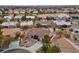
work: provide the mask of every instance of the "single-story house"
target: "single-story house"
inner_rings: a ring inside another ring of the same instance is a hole
[[[46,26],[51,26],[53,22],[52,20],[39,20],[41,21],[36,21],[36,24],[40,23],[39,24],[41,25]]]
[[[59,15],[58,16],[58,17],[63,18],[69,18],[70,16],[66,14],[61,14]]]
[[[9,9],[8,13],[11,14],[13,13],[13,10]]]
[[[9,21],[14,17],[11,15],[7,15],[9,16],[4,16],[5,21]]]
[[[4,22],[0,25],[3,27],[6,28],[12,28],[16,27],[16,26],[18,22],[14,22],[13,21],[9,22]]]
[[[33,28],[31,29],[27,29],[27,37],[31,39],[38,39],[39,37],[39,39],[44,37],[44,35],[49,35],[50,31],[48,29],[44,28]]]
[[[22,8],[20,11],[20,14],[24,14],[25,12],[24,8],[23,10]]]
[[[33,25],[33,21],[22,21],[21,23],[20,21],[20,26],[29,26]]]
[[[39,12],[36,10],[32,12],[35,14],[37,14]]]
[[[19,11],[18,10],[14,10],[15,15],[16,14],[19,14]]]
[[[18,15],[13,18],[17,19],[21,19],[22,17],[22,15]]]
[[[27,19],[31,18],[29,19],[35,19],[35,16],[26,16],[26,20]]]
[[[67,27],[70,27],[71,26],[71,22],[69,21],[62,20],[58,20],[53,22],[56,23],[57,26],[60,27],[65,27],[63,28]]]
[[[26,12],[24,11],[20,11],[20,14],[24,14]]]

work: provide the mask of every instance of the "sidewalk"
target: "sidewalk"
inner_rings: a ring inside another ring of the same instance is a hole
[[[40,42],[38,42],[32,46],[27,48],[27,49],[32,51],[36,51],[44,45]]]

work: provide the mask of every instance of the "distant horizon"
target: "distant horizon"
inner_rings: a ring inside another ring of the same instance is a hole
[[[0,8],[79,8],[79,5],[0,5]]]

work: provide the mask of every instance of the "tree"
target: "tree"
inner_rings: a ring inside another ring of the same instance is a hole
[[[49,35],[45,35],[43,39],[42,40],[43,43],[49,43],[50,39]]]
[[[16,32],[15,37],[15,39],[19,39],[20,37],[21,32],[20,34],[20,32]]]
[[[0,34],[0,47],[2,48],[3,36],[4,35]],[[1,31],[0,30],[0,32],[1,32]]]
[[[25,32],[24,32],[20,34],[20,43],[19,43],[20,45],[22,41],[25,37]]]
[[[22,26],[21,29],[26,30],[30,27],[28,26]]]
[[[45,35],[43,39],[42,38],[43,45],[42,50],[43,52],[47,52],[48,48],[48,47],[50,44],[50,39],[49,35]]]
[[[45,35],[43,39],[42,40],[43,44],[42,51],[45,53],[59,53],[61,51],[59,47],[55,46],[51,45],[53,46],[49,45],[52,43],[50,43],[50,39],[49,35]]]
[[[11,41],[11,37],[7,37],[2,35],[1,37],[0,46],[2,48],[7,48],[9,45]]]
[[[62,35],[64,35],[64,37],[69,38],[70,38],[70,33],[69,32],[64,30]]]
[[[2,20],[4,19],[0,17],[0,24],[2,24],[4,20]]]
[[[25,37],[25,32],[23,33],[17,32],[15,35],[15,39],[18,40],[20,40],[20,44],[21,42]]]
[[[12,16],[15,17],[17,15],[15,14]]]
[[[45,54],[47,52],[48,46],[44,45],[42,46],[42,50]]]
[[[54,26],[53,30],[55,31],[56,29]]]
[[[60,48],[56,46],[52,46],[54,47],[49,47],[49,48],[48,52],[51,53],[57,53],[61,52]]]
[[[24,15],[21,19],[21,21],[25,21],[26,20],[26,16],[27,12],[25,11]]]
[[[59,34],[60,36],[61,38],[62,36],[66,38],[70,38],[70,32],[63,29],[59,31],[57,31],[58,36]]]
[[[11,35],[8,35],[4,36],[4,37],[2,41],[2,47],[5,48],[9,47],[9,45],[12,41],[12,37],[9,36]]]
[[[42,26],[40,25],[42,24],[38,23],[36,25],[38,28]]]
[[[23,39],[25,36],[25,32],[24,32],[20,35],[20,39],[21,37]]]
[[[4,20],[1,16],[0,18],[0,24],[4,23],[3,22]],[[1,25],[0,26],[0,31],[1,29]]]
[[[59,47],[55,46],[52,47],[50,46],[43,45],[42,50],[44,53],[60,53],[61,51]]]
[[[21,21],[25,21],[26,19],[26,15],[24,15],[21,19]]]
[[[1,25],[0,28],[0,47],[2,47],[2,46],[3,34],[2,36],[3,31],[1,31]],[[0,18],[0,24],[4,23],[3,22],[3,18]]]

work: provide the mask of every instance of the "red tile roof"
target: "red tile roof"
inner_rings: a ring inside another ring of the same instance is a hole
[[[28,36],[33,35],[38,35],[39,37],[43,37],[44,35],[49,34],[49,31],[44,28],[31,28],[33,29],[28,29],[27,34]]]

